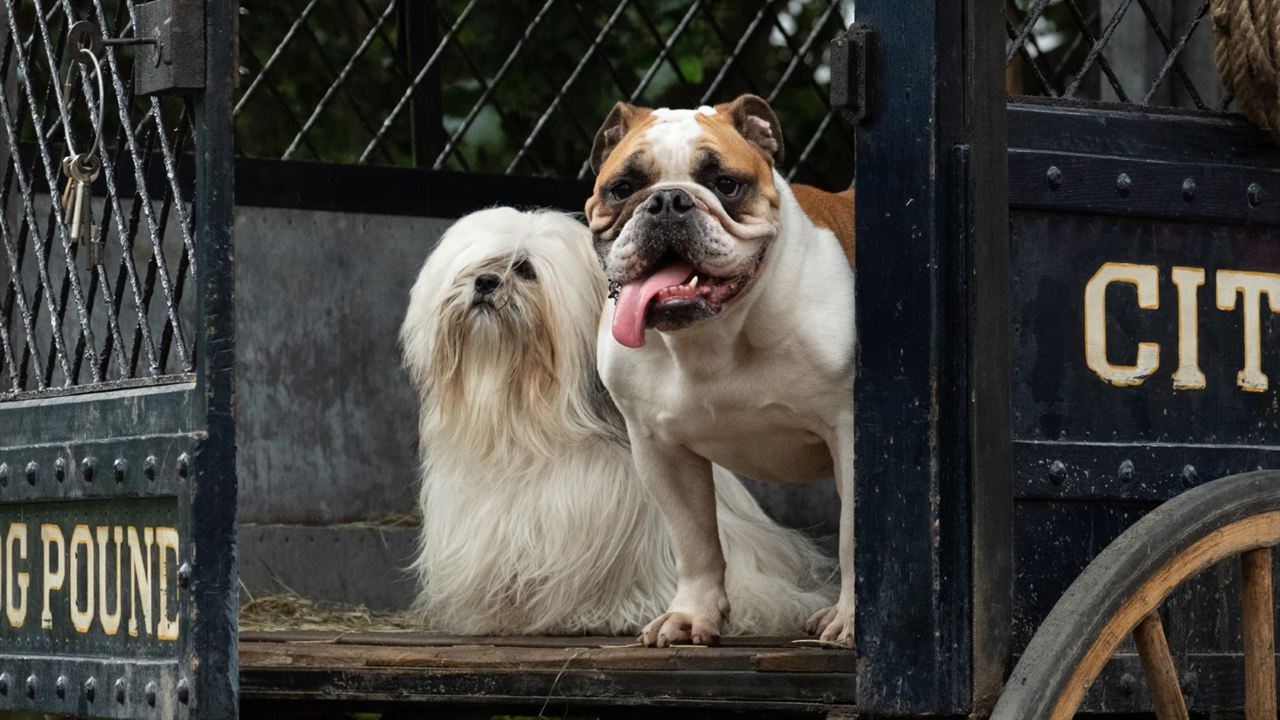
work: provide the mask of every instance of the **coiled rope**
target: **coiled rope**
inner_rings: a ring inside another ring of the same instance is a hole
[[[1280,0],[1212,0],[1212,18],[1215,31],[1215,60],[1225,87],[1234,96],[1241,111],[1254,123],[1268,130],[1280,142]]]

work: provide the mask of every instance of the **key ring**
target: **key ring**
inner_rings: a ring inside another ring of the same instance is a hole
[[[88,62],[78,58],[72,62],[73,73],[76,67],[83,77],[84,65],[93,63],[93,78],[96,82],[97,88],[96,103],[89,106],[93,113],[93,143],[87,153],[95,156],[102,148],[102,103],[105,99],[104,92],[102,88],[102,66],[93,51],[87,47],[81,47],[77,54],[87,56]],[[64,104],[70,106],[70,96],[74,87],[73,76],[69,76],[64,87]]]
[[[72,102],[72,88],[76,87],[74,80],[74,73],[79,72],[83,78],[90,62],[93,66],[93,78],[97,84],[96,112],[93,118],[93,142],[87,155],[97,155],[102,148],[102,104],[107,101],[102,85],[102,66],[97,58],[106,42],[102,38],[102,31],[89,20],[80,20],[67,30],[67,45],[77,50],[72,60],[72,66],[67,71],[67,85],[63,85],[63,105],[69,107]],[[90,105],[91,112],[94,105]]]

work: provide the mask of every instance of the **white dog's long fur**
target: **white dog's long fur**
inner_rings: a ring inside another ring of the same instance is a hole
[[[633,633],[664,610],[676,587],[676,567],[668,529],[638,478],[626,442],[626,430],[595,372],[596,330],[607,289],[586,228],[565,214],[496,208],[468,215],[451,227],[424,266],[412,290],[401,337],[406,366],[419,393],[423,525],[416,564],[420,593],[415,607],[428,627],[439,631],[470,634],[530,634]],[[781,528],[767,517],[739,480],[718,467],[715,476],[720,534],[727,560],[726,585],[733,612],[729,633],[790,634],[814,608],[832,602],[831,563],[800,533]],[[474,280],[485,272],[503,278],[490,309],[474,309]],[[523,257],[532,264],[537,279],[525,279],[512,270]]]

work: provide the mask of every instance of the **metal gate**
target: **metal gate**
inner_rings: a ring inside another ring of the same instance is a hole
[[[0,566],[4,616],[0,621],[0,709],[108,717],[233,717],[236,711],[235,507],[231,255],[232,176],[231,117],[236,19],[234,5],[184,0],[152,2],[5,0],[0,12],[4,48],[0,57],[0,158],[3,162],[0,213]],[[67,180],[74,162],[82,162],[83,184]]]

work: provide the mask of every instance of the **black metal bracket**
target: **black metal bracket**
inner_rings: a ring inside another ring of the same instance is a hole
[[[136,6],[137,22],[135,33],[139,47],[134,65],[136,93],[150,95],[197,90],[205,87],[205,0],[153,0]]]
[[[870,25],[856,22],[830,42],[830,100],[833,108],[840,110],[846,121],[854,126],[867,120],[867,83],[869,51],[872,35]]]

